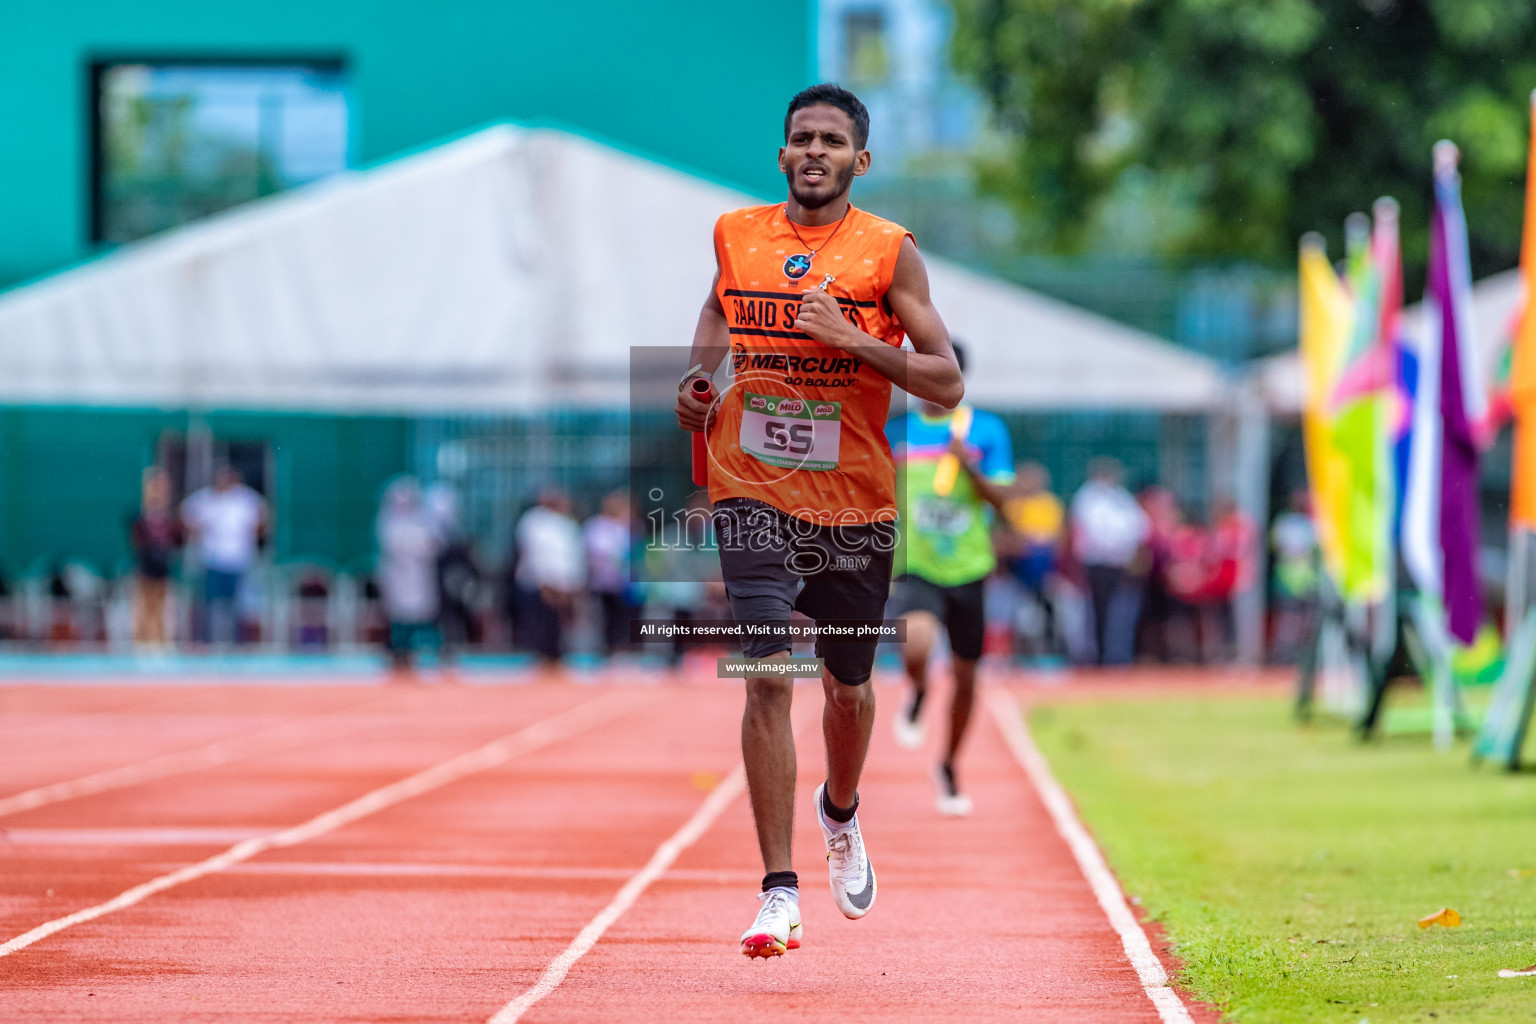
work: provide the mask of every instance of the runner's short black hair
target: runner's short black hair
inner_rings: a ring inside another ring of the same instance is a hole
[[[951,346],[958,366],[963,375],[965,371],[966,367],[965,349],[959,340],[951,339]]]
[[[847,114],[853,123],[856,149],[863,150],[868,142],[870,119],[866,107],[852,92],[834,83],[821,83],[803,90],[792,98],[785,116],[784,131],[786,141],[788,140],[791,120],[795,112],[804,108],[817,105],[828,105],[841,110]]]

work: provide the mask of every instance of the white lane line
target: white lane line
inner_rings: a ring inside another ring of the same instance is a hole
[[[560,954],[548,964],[535,984],[503,1007],[489,1019],[488,1024],[516,1024],[528,1010],[558,987],[578,960],[596,944],[608,928],[631,907],[651,884],[666,873],[679,856],[705,833],[719,816],[745,788],[744,765],[738,764],[733,772],[716,786],[687,822],[657,848],[648,863],[623,886],[608,905],[595,916]],[[797,738],[811,716],[803,716],[791,730]]]
[[[244,827],[192,827],[17,829],[0,828],[0,845],[77,847],[88,846],[219,846],[272,833],[275,829],[271,825]]]
[[[682,852],[702,836],[725,809],[745,788],[744,768],[739,766],[714,789],[687,822],[657,848],[649,862],[622,887],[610,903],[591,920],[556,958],[548,964],[535,985],[507,1004],[490,1018],[490,1024],[514,1024],[536,1003],[551,993],[562,983],[572,966],[594,946],[610,926],[632,906],[649,886],[670,868]]]
[[[1193,1024],[1192,1017],[1175,990],[1170,987],[1167,974],[1126,900],[1125,895],[1097,845],[1078,817],[1071,799],[1052,774],[1049,765],[1025,729],[1019,703],[1000,688],[988,688],[984,697],[1009,749],[1024,770],[1063,839],[1067,843],[1099,903],[1116,932],[1149,1000],[1155,1006],[1161,1020],[1170,1024]]]
[[[247,874],[371,878],[381,877],[398,878],[418,877],[487,878],[582,881],[627,881],[634,873],[630,867],[592,868],[545,866],[421,863],[341,863],[325,862],[259,861],[239,865],[230,869],[231,873]],[[718,871],[675,868],[666,873],[667,880],[726,885],[754,885],[760,880],[762,874],[745,871]]]
[[[577,734],[636,706],[634,693],[619,693],[597,698],[473,750],[375,790],[291,828],[241,842],[208,859],[162,875],[127,890],[112,899],[43,924],[0,945],[0,957],[7,956],[67,928],[134,905],[155,894],[223,870],[271,849],[293,846],[410,799]]]
[[[0,817],[55,803],[127,787],[170,776],[229,763],[257,752],[266,744],[286,737],[295,741],[305,740],[317,723],[355,713],[364,708],[394,699],[390,696],[366,701],[354,706],[286,723],[245,735],[227,738],[194,749],[161,755],[144,761],[98,772],[75,779],[37,787],[0,799]]]

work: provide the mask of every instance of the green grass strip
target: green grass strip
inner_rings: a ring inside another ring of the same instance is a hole
[[[1423,737],[1400,737],[1361,747],[1340,723],[1292,724],[1288,702],[1270,699],[1177,700],[1062,704],[1038,708],[1029,716],[1033,734],[1117,872],[1127,893],[1164,926],[1185,966],[1180,986],[1241,1022],[1494,1022],[1536,1020],[1536,979],[1500,980],[1497,970],[1536,963],[1536,776],[1469,769],[1465,746],[1437,755]],[[1462,927],[1420,930],[1416,920],[1448,905],[1463,915]]]

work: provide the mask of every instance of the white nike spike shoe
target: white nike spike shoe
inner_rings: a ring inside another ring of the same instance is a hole
[[[814,793],[815,814],[826,843],[831,888],[837,908],[849,919],[862,918],[872,908],[877,892],[876,876],[867,855],[856,815],[845,825],[829,821],[822,811],[825,782]]]
[[[972,813],[973,803],[970,797],[959,790],[952,767],[941,762],[934,767],[933,778],[938,793],[937,800],[937,809],[941,815],[953,817],[963,817]]]
[[[920,718],[912,718],[911,713],[911,700],[905,706],[898,709],[893,719],[893,727],[894,737],[899,747],[906,750],[916,750],[922,746],[925,738],[925,728]]]
[[[741,953],[750,958],[782,956],[787,950],[799,948],[803,930],[797,900],[777,889],[758,895],[762,905],[752,926],[743,933],[741,940]]]

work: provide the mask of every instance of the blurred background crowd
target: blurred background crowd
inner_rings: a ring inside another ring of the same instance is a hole
[[[272,557],[270,504],[230,465],[221,465],[211,483],[174,504],[168,473],[158,466],[144,470],[141,507],[128,523],[133,568],[114,578],[102,578],[80,563],[63,563],[27,589],[8,587],[0,599],[6,640],[52,649],[225,650],[233,648],[309,651],[381,649],[402,672],[419,658],[447,668],[462,654],[523,654],[546,662],[586,664],[615,655],[678,663],[692,646],[685,641],[633,643],[630,620],[729,619],[706,516],[692,516],[687,544],[654,545],[626,490],[613,490],[582,509],[560,487],[543,487],[515,518],[502,557],[489,557],[462,527],[456,489],[441,481],[425,486],[409,474],[393,478],[382,491],[374,526],[375,551],[367,566],[354,574],[314,564],[279,565]],[[1128,488],[1119,461],[1099,456],[1074,494],[1057,496],[1045,467],[1022,461],[992,533],[999,566],[989,580],[988,654],[1031,664],[1220,663],[1236,658],[1233,599],[1267,573],[1271,597],[1266,657],[1283,662],[1295,658],[1316,592],[1318,551],[1303,491],[1271,523],[1268,540],[1230,501],[1216,504],[1209,517],[1199,516],[1157,483]],[[698,494],[692,511],[707,508]]]

